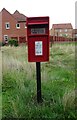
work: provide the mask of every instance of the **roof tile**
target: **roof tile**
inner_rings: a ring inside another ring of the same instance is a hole
[[[71,23],[68,23],[64,24],[54,24],[53,23],[52,28],[57,29],[73,29],[72,24]]]

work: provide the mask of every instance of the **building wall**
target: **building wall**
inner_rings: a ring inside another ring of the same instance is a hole
[[[26,38],[26,29],[24,23],[20,23],[20,29],[17,29],[16,26],[17,22],[18,24],[17,20],[8,12],[9,11],[3,10],[2,15],[2,39],[4,39],[4,35],[8,35],[9,39],[10,38],[14,37],[12,38],[16,37],[15,38],[17,37],[19,40],[19,37],[22,37],[20,36],[24,37],[25,36]],[[10,24],[10,29],[6,29],[5,24],[5,23],[9,22]]]
[[[50,35],[53,36],[54,36],[54,29],[51,29],[50,31]]]
[[[65,37],[72,38],[72,35],[73,29],[67,29],[67,32],[66,29],[54,29],[52,28],[51,32],[51,36],[61,36]]]
[[[77,38],[77,29],[73,29],[73,38]]]
[[[0,41],[2,41],[2,13],[0,11]]]

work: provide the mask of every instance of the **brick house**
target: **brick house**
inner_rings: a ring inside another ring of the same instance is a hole
[[[72,38],[73,27],[72,27],[71,23],[67,23],[65,24],[53,24],[52,26],[52,30],[51,28],[50,34],[51,36],[55,36],[60,37],[58,36],[63,37]]]
[[[9,13],[4,7],[0,13],[0,41],[2,41],[7,42],[8,40],[8,39],[12,38],[17,39],[19,43],[27,42],[26,41],[26,16],[20,13],[16,10],[13,14]]]
[[[73,38],[76,38],[77,40],[77,29],[73,29]]]

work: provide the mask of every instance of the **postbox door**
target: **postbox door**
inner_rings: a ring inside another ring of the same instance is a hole
[[[44,36],[46,37],[43,36],[41,37],[30,37],[28,40],[28,61],[31,62],[37,62],[48,61],[49,59],[49,41],[47,37],[49,36]]]

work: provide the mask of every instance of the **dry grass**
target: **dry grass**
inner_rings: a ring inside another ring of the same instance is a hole
[[[64,97],[63,95],[63,100],[64,110],[68,109],[72,107],[76,108],[75,107],[75,99],[76,95],[75,94],[75,90],[71,91],[69,91],[65,92]]]
[[[0,118],[2,118],[2,86],[1,88],[2,80],[2,52],[0,48]]]
[[[11,79],[14,79],[18,88],[18,89],[15,87],[17,93],[16,94],[16,99],[15,101],[12,97],[10,100],[14,112],[13,116],[17,117],[25,115],[25,114],[33,117],[36,116],[41,115],[45,116],[44,115],[51,117],[53,116],[56,120],[56,116],[63,115],[63,113],[67,110],[70,115],[71,117],[71,115],[69,112],[69,108],[71,108],[74,104],[75,96],[74,92],[75,86],[74,76],[75,60],[75,46],[72,44],[64,44],[66,45],[58,44],[54,44],[50,50],[50,61],[46,63],[41,63],[42,81],[42,90],[43,98],[44,102],[43,102],[42,106],[37,106],[35,105],[36,91],[36,84],[35,86],[36,78],[36,70],[35,63],[28,63],[27,57],[27,47],[23,46],[22,48],[21,46],[16,48],[14,47],[4,47],[2,48],[3,54],[3,58],[2,56],[3,62],[3,72],[5,80],[5,84],[4,88],[6,88],[6,81],[10,84],[11,81],[14,81]],[[3,99],[7,100],[8,96],[6,95],[7,96],[4,95],[5,98]],[[10,93],[8,89],[8,93],[10,97]],[[7,74],[8,72],[8,75],[11,77],[7,77]],[[9,79],[9,83],[7,79],[7,78]],[[4,103],[5,105],[9,103]],[[8,106],[7,109],[10,109]],[[67,116],[68,116],[67,112],[66,115]],[[6,115],[6,113],[3,114]],[[25,101],[24,103],[22,102]],[[25,109],[26,107],[26,111]],[[40,108],[40,112],[39,110]]]
[[[14,70],[21,71],[23,70],[26,74],[27,72],[28,77],[31,77],[33,73],[34,71],[35,73],[35,64],[33,63],[28,63],[27,58],[27,49],[24,47],[16,47],[18,48],[12,47],[13,48],[9,47],[5,47],[4,49],[3,47],[3,66],[2,64],[3,70],[4,72],[9,70],[10,71]],[[8,50],[8,54],[7,52]]]

